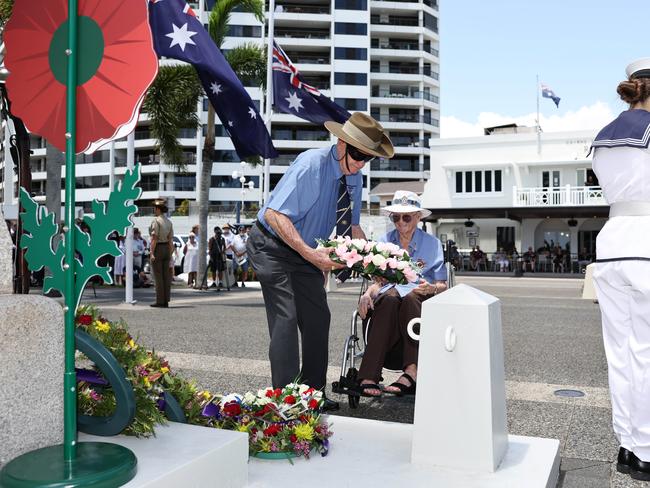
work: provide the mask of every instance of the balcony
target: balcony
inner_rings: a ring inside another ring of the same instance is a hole
[[[419,26],[419,21],[417,17],[397,16],[392,15],[390,16],[384,17],[377,15],[371,15],[371,24],[374,25],[401,26],[415,27]]]
[[[421,91],[417,90],[401,91],[401,92],[396,91],[384,90],[372,90],[371,96],[375,98],[397,98],[404,99],[402,98],[415,99],[423,99],[435,103],[439,103],[439,97],[428,92]]]
[[[598,186],[575,186],[567,185],[563,187],[547,188],[523,188],[513,187],[513,207],[545,207],[568,206],[604,206],[608,204],[604,198],[602,188]]]

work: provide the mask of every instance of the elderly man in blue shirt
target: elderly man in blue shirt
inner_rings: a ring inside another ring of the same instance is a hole
[[[395,225],[395,229],[383,236],[377,241],[393,243],[408,251],[409,255],[418,263],[421,269],[419,281],[402,285],[373,283],[362,296],[359,303],[359,315],[365,319],[369,311],[374,309],[373,317],[363,358],[358,374],[359,383],[355,390],[360,396],[376,397],[381,396],[382,392],[378,384],[386,355],[400,356],[403,373],[397,381],[384,388],[385,392],[401,396],[415,393],[417,376],[418,343],[407,334],[407,326],[410,320],[420,316],[423,301],[447,289],[447,275],[441,243],[438,238],[425,232],[417,227],[421,218],[428,216],[432,212],[421,208],[419,196],[411,191],[396,191],[391,204],[383,209]]]
[[[394,154],[392,143],[380,124],[368,115],[356,112],[343,125],[329,120],[324,126],[338,139],[336,144],[325,148],[308,150],[299,155],[276,186],[270,199],[260,211],[247,243],[248,255],[262,287],[270,336],[269,354],[273,386],[278,389],[297,379],[317,389],[324,389],[326,381],[330,316],[324,285],[323,273],[344,267],[331,262],[327,249],[317,249],[317,239],[328,239],[335,227],[338,235],[350,235],[354,238],[366,238],[359,225],[362,188],[362,176],[360,172],[364,165],[376,157],[391,158]],[[336,409],[339,405],[327,398],[324,409]],[[302,347],[302,368],[300,363],[298,330]]]

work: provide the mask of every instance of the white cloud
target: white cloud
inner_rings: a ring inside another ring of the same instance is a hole
[[[555,115],[548,117],[540,114],[540,124],[544,132],[550,132],[584,130],[598,130],[614,119],[615,115],[607,103],[597,102],[591,105],[583,107],[576,111],[570,111],[560,115]],[[521,126],[535,126],[536,113],[517,116],[504,115],[491,112],[480,112],[477,122],[467,122],[452,116],[446,117],[442,116],[440,125],[441,133],[441,138],[468,137],[484,135],[483,128],[515,123]]]

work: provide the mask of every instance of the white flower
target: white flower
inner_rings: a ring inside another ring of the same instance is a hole
[[[372,263],[376,266],[381,266],[386,262],[386,258],[381,254],[375,254],[372,259]]]
[[[397,269],[400,270],[404,270],[408,265],[409,264],[405,261],[398,261],[397,265]]]
[[[302,384],[300,385],[299,386],[299,392],[301,395],[310,388],[308,385]]]
[[[230,402],[235,401],[239,403],[241,403],[242,399],[242,396],[238,394],[235,393],[224,396],[221,400],[220,404],[224,405]]]
[[[249,405],[253,405],[256,400],[257,397],[251,392],[247,392],[244,396],[243,398],[243,402]]]
[[[272,402],[273,401],[269,398],[265,396],[258,396],[255,401],[255,405],[259,406],[263,406],[267,404]]]

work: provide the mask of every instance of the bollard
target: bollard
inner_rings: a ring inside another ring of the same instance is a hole
[[[496,298],[463,283],[424,302],[421,319],[413,319],[407,328],[411,337],[420,341],[416,399],[411,458],[411,463],[431,467],[441,467],[480,472],[495,472],[505,455],[508,444],[500,301]],[[420,322],[420,335],[413,333],[413,326]]]
[[[595,302],[597,301],[597,297],[593,281],[593,273],[596,267],[596,263],[592,263],[587,266],[586,267],[582,295],[582,299],[587,299],[592,300]]]

